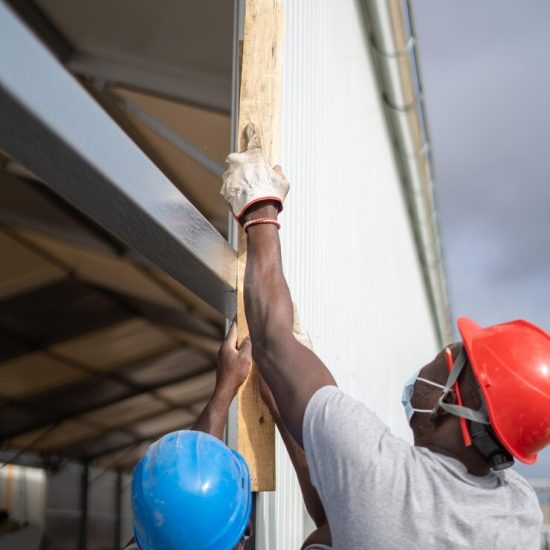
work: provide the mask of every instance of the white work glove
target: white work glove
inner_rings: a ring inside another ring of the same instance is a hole
[[[292,331],[295,338],[303,345],[312,351],[313,351],[313,345],[310,337],[307,331],[303,327],[300,320],[296,304],[293,303],[293,326]]]
[[[220,193],[231,208],[235,216],[238,220],[252,204],[265,200],[272,200],[279,203],[282,210],[284,200],[289,190],[289,184],[284,175],[280,166],[271,167],[264,158],[262,151],[259,137],[253,123],[248,123],[243,132],[246,145],[246,150],[242,153],[232,153],[225,159],[228,166],[223,176],[223,184]]]

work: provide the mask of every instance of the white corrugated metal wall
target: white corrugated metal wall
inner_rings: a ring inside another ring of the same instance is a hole
[[[11,519],[23,524],[28,522],[43,528],[44,524],[44,506],[46,495],[46,475],[43,469],[20,466],[13,464],[8,464],[0,466],[0,508],[8,512]]]
[[[317,352],[334,374],[341,388],[368,405],[400,436],[409,436],[400,401],[402,386],[410,374],[430,359],[437,350],[437,340],[383,111],[358,3],[354,0],[285,0],[285,44],[281,131],[281,163],[292,186],[282,218],[282,238],[285,269],[294,300],[298,304],[304,325],[310,332]],[[261,495],[259,510],[258,548],[285,550],[300,547],[304,534],[303,510],[298,486],[289,461],[279,440],[277,451],[277,493]]]

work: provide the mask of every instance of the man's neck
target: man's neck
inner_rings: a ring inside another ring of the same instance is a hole
[[[488,461],[473,446],[469,447],[463,447],[460,449],[456,449],[451,446],[442,445],[437,443],[426,441],[418,441],[414,443],[417,446],[426,448],[433,452],[456,459],[462,463],[470,474],[477,476],[485,476],[491,473],[491,470]]]

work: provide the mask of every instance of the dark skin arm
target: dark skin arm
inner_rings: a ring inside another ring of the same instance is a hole
[[[240,386],[245,380],[250,372],[252,361],[250,339],[244,340],[239,351],[237,347],[237,329],[234,321],[218,354],[216,377],[216,386],[211,398],[191,429],[211,434],[222,440],[230,405]]]
[[[244,340],[239,351],[237,347],[237,327],[234,321],[218,353],[216,377],[216,386],[211,398],[195,422],[191,429],[208,433],[222,440],[230,405],[240,386],[248,377],[252,364],[251,347],[249,338]],[[136,541],[133,537],[127,544],[128,546]],[[238,548],[243,548],[239,543]]]
[[[277,228],[271,224],[259,224],[248,227],[248,249],[244,288],[245,307],[253,350],[253,355],[262,375],[271,389],[285,425],[292,436],[299,446],[303,447],[302,426],[305,409],[312,395],[320,388],[327,385],[336,385],[334,378],[319,358],[310,350],[298,342],[292,333],[293,319],[293,308],[290,293],[283,272],[279,237]],[[264,201],[250,207],[243,217],[245,221],[260,218],[277,219],[278,209],[274,202]]]
[[[284,424],[272,393],[264,379],[261,379],[261,391],[262,397],[269,409],[276,424],[297,475],[306,509],[315,524],[317,529],[310,534],[304,543],[303,548],[316,543],[332,546],[332,540],[325,511],[317,491],[311,481],[309,471],[305,454],[303,450],[294,439]]]

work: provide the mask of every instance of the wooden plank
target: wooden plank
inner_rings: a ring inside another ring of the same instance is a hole
[[[244,149],[242,131],[249,122],[253,122],[258,130],[266,158],[274,166],[278,154],[282,49],[283,43],[283,14],[280,0],[246,0],[242,62],[238,134],[240,138],[240,150]],[[251,375],[241,388],[238,398],[237,439],[238,450],[246,460],[250,469],[253,491],[275,491],[275,432],[273,420],[259,393],[259,377],[257,368],[254,364]],[[240,228],[238,252],[237,313],[239,343],[248,335],[243,296],[243,285],[246,262],[246,236]]]

